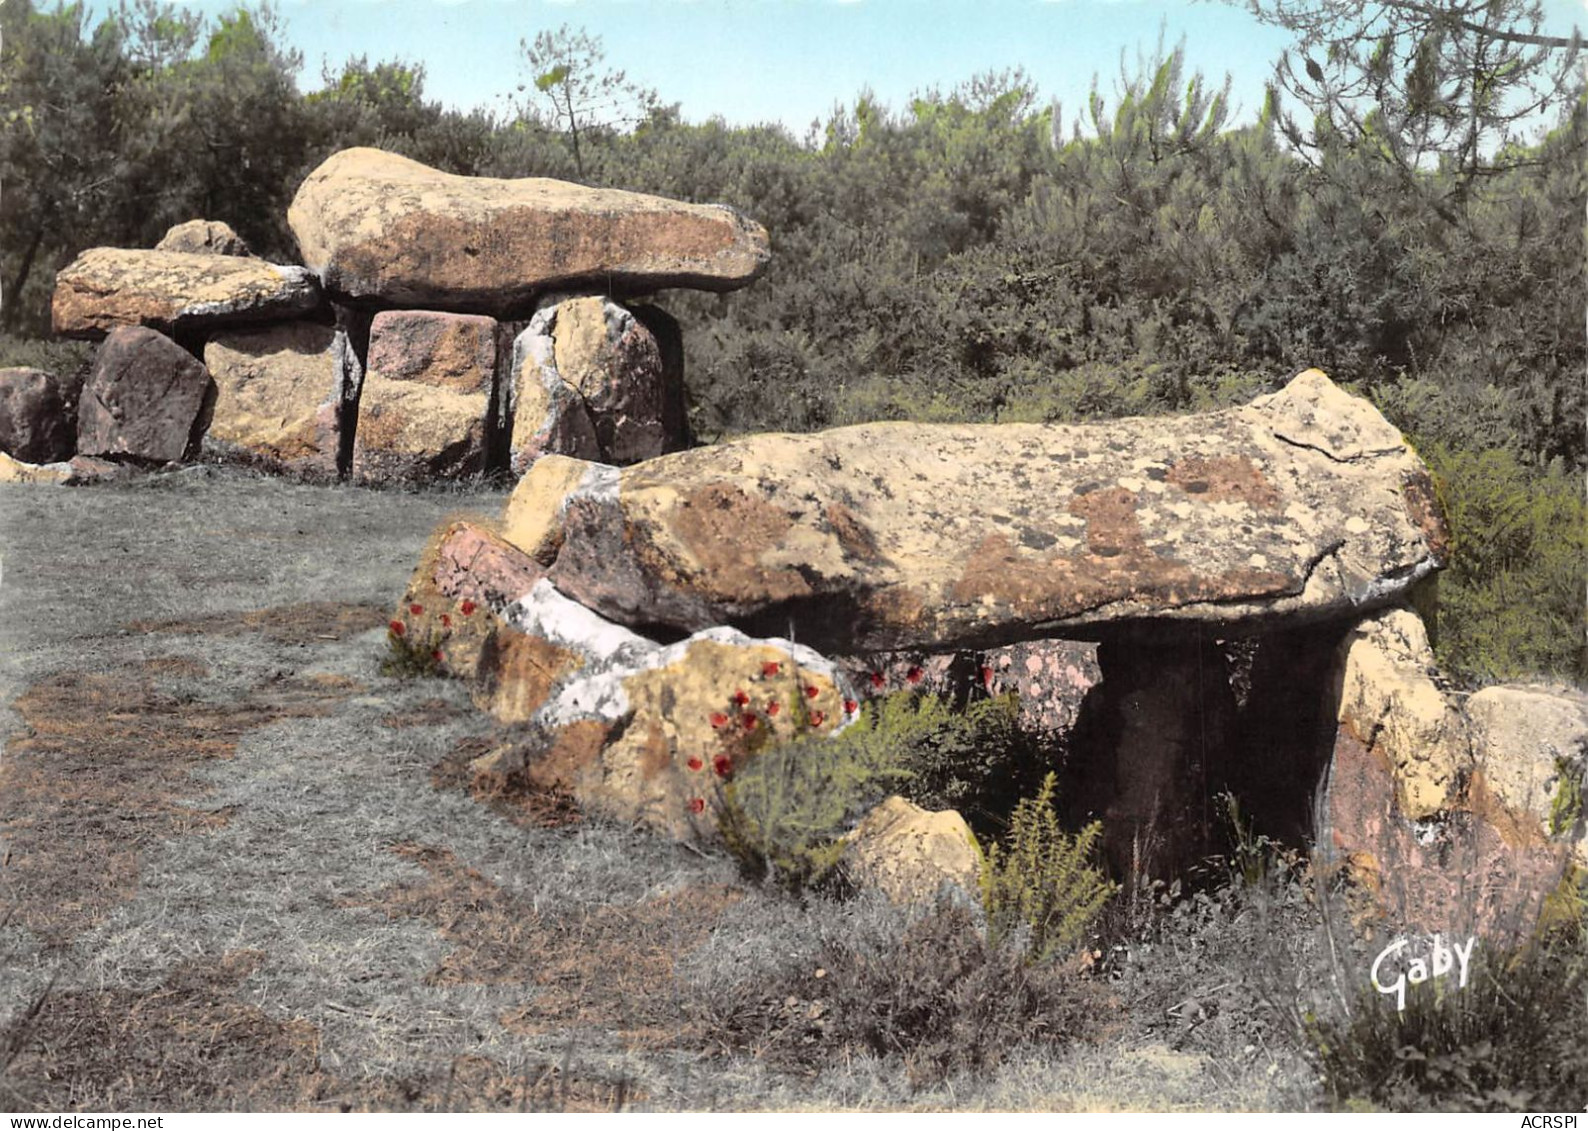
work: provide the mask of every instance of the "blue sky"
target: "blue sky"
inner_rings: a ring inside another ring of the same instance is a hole
[[[603,38],[608,64],[681,106],[684,119],[699,122],[718,115],[735,124],[780,120],[798,136],[839,102],[848,103],[867,85],[887,104],[900,108],[914,92],[936,85],[945,89],[988,69],[1024,66],[1046,98],[1060,99],[1067,124],[1083,107],[1095,73],[1110,101],[1123,53],[1128,66],[1155,46],[1162,26],[1169,45],[1185,37],[1188,64],[1216,82],[1229,72],[1241,119],[1254,115],[1287,33],[1260,25],[1240,7],[1212,0],[642,0],[279,0],[289,40],[304,53],[303,89],[319,87],[322,68],[364,53],[373,61],[396,59],[425,64],[427,95],[456,107],[504,107],[501,98],[525,80],[519,43],[540,30],[569,24]],[[1584,23],[1584,0],[1545,0],[1546,20],[1563,34]],[[204,0],[187,6],[213,12],[232,6],[227,0]]]

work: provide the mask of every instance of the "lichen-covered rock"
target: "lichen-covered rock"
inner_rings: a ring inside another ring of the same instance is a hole
[[[1337,703],[1339,723],[1319,799],[1317,841],[1324,858],[1346,869],[1364,897],[1364,911],[1389,918],[1394,928],[1481,935],[1496,943],[1532,932],[1551,894],[1571,878],[1574,827],[1547,838],[1538,821],[1539,796],[1529,793],[1528,779],[1538,771],[1539,751],[1511,751],[1497,758],[1487,751],[1488,738],[1477,744],[1495,773],[1495,786],[1473,770],[1473,731],[1495,736],[1510,725],[1502,695],[1479,704],[1476,727],[1456,696],[1438,686],[1422,625],[1408,609],[1392,609],[1362,621],[1341,645],[1332,695]]]
[[[101,345],[79,401],[77,447],[78,454],[163,463],[180,460],[197,451],[214,406],[214,385],[204,365],[164,335],[144,327],[124,327],[113,330]]]
[[[76,427],[75,397],[71,404],[63,393],[62,384],[51,373],[31,368],[0,368],[0,451],[24,463],[45,464],[69,459],[75,449]]]
[[[1019,704],[1018,724],[1025,732],[1052,737],[1069,733],[1078,723],[1086,697],[1102,679],[1097,657],[1097,646],[1089,642],[1053,639],[1024,642],[984,653],[976,677],[990,694],[1016,693]]]
[[[843,866],[848,877],[859,887],[879,890],[893,903],[901,905],[931,904],[948,884],[971,897],[978,893],[982,854],[969,827],[960,814],[952,810],[929,812],[901,797],[892,796],[871,810],[844,838]]]
[[[1580,866],[1588,869],[1588,839],[1584,839],[1584,797],[1588,790],[1588,695],[1572,688],[1539,686],[1490,686],[1468,697],[1463,709],[1471,740],[1474,768],[1469,789],[1473,805],[1514,845],[1536,844],[1553,840],[1573,844]]]
[[[354,477],[364,482],[385,483],[461,479],[479,475],[491,469],[490,395],[486,392],[466,393],[410,381],[384,379],[371,372],[365,377],[358,407],[358,423],[354,440],[352,470]]]
[[[367,363],[369,376],[390,381],[406,381],[465,394],[491,393],[496,381],[498,321],[490,317],[415,310],[377,312],[372,321]]]
[[[1409,609],[1392,609],[1361,622],[1342,643],[1337,667],[1339,684],[1338,721],[1341,733],[1364,747],[1371,757],[1386,764],[1395,783],[1394,800],[1399,814],[1412,821],[1431,817],[1455,805],[1472,763],[1459,702],[1442,688],[1423,622]]]
[[[645,324],[630,311],[598,295],[547,301],[514,345],[512,388],[514,402],[513,469],[521,473],[544,454],[556,454],[627,465],[685,447],[686,436],[668,431],[669,416],[678,414],[669,405],[670,392],[660,345]]]
[[[305,268],[274,265],[258,259],[222,255],[134,249],[96,248],[85,251],[57,274],[51,311],[55,333],[68,337],[98,339],[117,327],[144,326],[173,334],[230,324],[301,317],[317,310],[323,305],[319,288]]]
[[[1200,415],[1073,425],[862,425],[809,435],[762,435],[651,460],[622,470],[616,483],[577,488],[563,504],[564,541],[549,575],[560,590],[620,623],[665,625],[683,632],[729,622],[754,632],[789,630],[831,653],[982,648],[1142,622],[1215,622],[1246,632],[1383,605],[1443,563],[1446,535],[1426,469],[1392,426],[1366,401],[1347,395],[1314,369],[1245,407]]]
[[[577,493],[583,497],[599,493],[599,484],[605,482],[610,490],[616,490],[617,469],[608,465],[562,455],[545,455],[536,461],[515,487],[508,501],[503,520],[503,537],[545,565],[552,563],[561,547],[564,535],[563,522],[568,501]]]
[[[281,467],[324,477],[337,474],[344,405],[356,399],[360,382],[358,363],[344,333],[318,322],[294,321],[257,328],[219,332],[205,347],[204,358],[217,387],[215,410],[205,441],[219,449],[237,449]]]
[[[619,294],[680,286],[722,291],[746,285],[762,272],[770,256],[766,230],[723,206],[689,204],[617,190],[589,188],[548,179],[505,180],[449,175],[398,155],[371,148],[353,148],[332,155],[306,178],[289,208],[288,221],[307,264],[335,297],[351,300],[505,315],[530,309],[537,293],[588,283]]]
[[[172,226],[154,247],[158,251],[245,257],[253,255],[245,241],[226,222],[200,219],[194,219]]]
[[[359,420],[353,451],[353,473],[359,479],[375,482],[416,481],[462,478],[494,469],[502,462],[495,416],[497,398],[496,357],[498,323],[493,318],[428,311],[390,311],[376,314],[371,325],[367,370],[358,407]]]
[[[45,484],[67,484],[73,480],[73,469],[69,462],[61,461],[39,464],[18,460],[0,450],[0,483]]]
[[[810,649],[778,639],[755,639],[729,628],[712,628],[666,647],[608,621],[566,598],[543,580],[503,615],[510,627],[540,643],[530,668],[539,679],[552,665],[554,674],[533,692],[545,701],[529,720],[540,738],[525,750],[525,774],[536,786],[571,793],[583,808],[690,842],[714,841],[722,785],[765,743],[812,730],[829,734],[847,725],[857,708],[854,693],[834,665]]]
[[[498,661],[488,657],[485,676],[480,676],[482,654],[494,634],[508,630],[501,613],[530,590],[545,572],[535,561],[481,525],[464,519],[440,524],[426,544],[392,620],[392,630],[406,645],[425,654],[441,654],[437,664],[443,672],[469,679],[480,678],[493,686],[479,695],[488,709],[503,675],[491,668]],[[493,657],[512,651],[515,646],[495,648]]]

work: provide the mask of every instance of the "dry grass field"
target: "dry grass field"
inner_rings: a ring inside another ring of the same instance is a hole
[[[207,465],[95,490],[0,486],[0,823],[0,1110],[296,1110],[1285,1109],[1325,1103],[1316,1072],[1270,991],[1304,980],[1307,961],[1270,917],[1306,918],[1305,901],[1183,901],[1150,938],[1116,910],[1111,954],[1039,971],[988,950],[963,910],[908,916],[867,900],[801,902],[742,884],[731,862],[586,818],[557,797],[472,795],[463,766],[489,745],[491,725],[457,682],[381,676],[386,620],[428,532],[446,515],[500,512],[500,494],[422,494],[298,485]]]

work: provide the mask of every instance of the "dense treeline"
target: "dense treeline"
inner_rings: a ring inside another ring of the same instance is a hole
[[[211,23],[144,0],[91,27],[80,6],[43,10],[12,0],[0,6],[3,210],[0,214],[0,272],[7,332],[42,336],[54,270],[88,245],[151,246],[171,224],[196,216],[228,221],[266,258],[294,260],[284,211],[303,175],[334,150],[376,144],[459,174],[550,176],[735,205],[770,228],[776,256],[764,280],[731,297],[676,295],[669,301],[686,325],[696,432],[706,438],[756,429],[802,430],[869,419],[1067,420],[1183,410],[1243,401],[1313,364],[1376,400],[1440,472],[1457,539],[1457,560],[1441,586],[1444,662],[1469,677],[1584,673],[1585,532],[1584,179],[1588,109],[1579,87],[1542,141],[1507,147],[1502,161],[1424,160],[1409,169],[1387,123],[1370,115],[1351,132],[1320,121],[1303,149],[1272,94],[1256,123],[1232,127],[1228,93],[1184,73],[1180,51],[1161,52],[1112,98],[1095,97],[1069,130],[1020,70],[982,76],[893,110],[864,95],[802,140],[779,128],[686,123],[650,92],[636,92],[643,119],[614,129],[567,95],[569,66],[601,67],[589,51],[542,75],[529,95],[564,92],[547,113],[526,102],[507,115],[450,111],[425,98],[422,68],[355,58],[307,95],[270,9],[240,9]]]

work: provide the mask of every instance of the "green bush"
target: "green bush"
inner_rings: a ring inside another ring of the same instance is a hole
[[[991,836],[1001,829],[1019,798],[1037,787],[1047,767],[1046,753],[1019,727],[1019,698],[1012,692],[997,696],[971,699],[962,709],[953,709],[946,700],[932,699],[916,707],[922,734],[906,748],[904,765],[911,775],[905,790],[911,801],[929,810],[953,809],[960,812],[979,835]]]
[[[981,883],[990,941],[995,945],[1020,927],[1030,928],[1028,954],[1037,961],[1046,961],[1079,942],[1117,888],[1089,862],[1102,832],[1101,822],[1092,822],[1073,838],[1062,831],[1055,808],[1056,775],[1049,773],[1035,798],[1022,799],[1013,812],[1006,846],[990,845],[984,862]]]
[[[85,373],[91,367],[96,350],[95,343],[72,341],[53,341],[0,333],[0,368],[22,367],[39,369],[62,378],[68,378]]]
[[[1586,678],[1584,644],[1588,623],[1583,594],[1588,588],[1588,506],[1584,502],[1582,478],[1559,467],[1531,468],[1507,450],[1468,451],[1431,445],[1423,453],[1437,477],[1452,536],[1451,563],[1439,581],[1438,654],[1443,667],[1472,684],[1537,675]]]
[[[763,747],[722,788],[717,825],[724,842],[748,880],[774,883],[795,893],[831,880],[843,849],[839,839],[862,813],[909,775],[903,767],[906,748],[934,725],[930,716],[912,709],[905,695],[863,705],[852,724],[835,734],[819,734],[804,720],[796,719],[796,739]],[[796,699],[794,710],[804,712],[804,702]]]
[[[802,725],[795,740],[762,748],[724,787],[718,821],[723,840],[749,879],[774,882],[794,892],[828,881],[842,854],[839,839],[868,809],[893,791],[929,808],[950,808],[986,797],[991,782],[1009,772],[1017,705],[1012,695],[972,702],[962,711],[941,697],[902,692],[864,704],[852,724],[836,734],[819,734]]]

